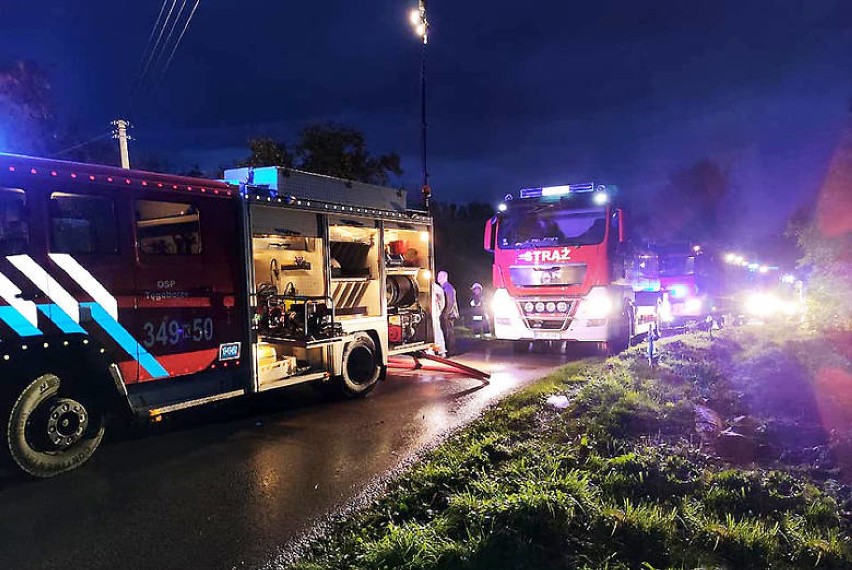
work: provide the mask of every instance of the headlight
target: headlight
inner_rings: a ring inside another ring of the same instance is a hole
[[[515,300],[511,297],[506,289],[502,288],[498,288],[495,292],[492,298],[491,305],[495,318],[506,318],[519,317],[518,308]]]
[[[538,313],[544,312],[545,308],[545,303],[540,301],[535,304],[535,308],[536,312],[540,312]]]
[[[581,319],[600,319],[607,318],[613,310],[613,302],[611,297],[605,287],[594,287],[585,298],[581,300],[575,317]]]
[[[524,309],[526,313],[531,313],[534,311],[535,307],[534,303],[529,301],[524,304]]]
[[[754,293],[748,297],[745,308],[747,312],[755,316],[766,317],[776,314],[781,308],[781,301],[772,294]]]
[[[685,303],[685,308],[688,313],[697,313],[701,311],[702,307],[702,299],[693,297],[688,299]]]
[[[799,314],[803,312],[803,306],[799,302],[795,301],[786,301],[782,303],[782,308],[783,312],[787,315],[794,315]]]
[[[686,298],[689,294],[689,287],[684,284],[674,284],[669,287],[669,292],[672,298]]]
[[[553,302],[549,302],[546,304],[546,308],[547,312],[552,313],[556,311],[556,304]]]
[[[661,320],[665,322],[670,322],[674,320],[672,313],[672,307],[667,295],[665,295],[663,300],[659,307],[659,315]]]
[[[567,312],[568,308],[568,304],[563,301],[561,301],[557,303],[556,307],[559,312]]]

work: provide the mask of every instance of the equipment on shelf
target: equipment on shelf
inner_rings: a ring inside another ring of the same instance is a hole
[[[386,279],[386,298],[389,309],[394,308],[405,308],[417,304],[419,290],[415,279],[412,275],[398,274],[388,275]]]
[[[302,341],[314,341],[338,337],[343,335],[342,326],[335,322],[332,302],[328,297],[305,296],[296,295],[292,282],[287,284],[282,295],[276,294],[277,286],[266,284],[258,289],[258,309],[257,322],[259,334],[275,338]]]
[[[395,314],[388,315],[388,339],[391,344],[406,344],[414,342],[425,342],[427,331],[427,320],[425,312],[419,307],[413,310],[402,310]]]

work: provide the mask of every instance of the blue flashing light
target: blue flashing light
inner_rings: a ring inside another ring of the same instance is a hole
[[[593,192],[596,186],[592,183],[585,183],[583,184],[563,185],[557,186],[529,188],[521,189],[519,195],[520,198],[531,198],[544,197],[561,196],[573,193]]]
[[[686,285],[682,284],[674,284],[669,287],[669,291],[670,295],[674,298],[683,298],[687,297],[689,293],[689,289]]]

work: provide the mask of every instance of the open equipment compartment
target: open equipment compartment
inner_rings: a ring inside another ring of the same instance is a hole
[[[316,213],[291,210],[265,205],[251,205],[251,250],[253,274],[253,288],[251,299],[254,317],[253,324],[257,340],[255,347],[258,384],[261,389],[271,385],[277,386],[289,378],[302,381],[304,375],[322,374],[328,369],[329,345],[342,344],[345,334],[335,320],[334,305],[328,293],[326,241],[321,235],[321,222]]]

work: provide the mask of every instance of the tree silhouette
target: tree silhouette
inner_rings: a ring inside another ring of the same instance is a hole
[[[362,182],[384,185],[388,183],[390,174],[402,175],[399,156],[395,153],[373,156],[368,151],[363,133],[354,128],[330,122],[309,125],[302,130],[292,154],[289,150],[287,144],[268,137],[253,138],[249,143],[251,155],[240,164],[244,166],[281,166],[292,167],[311,172]]]
[[[728,173],[712,160],[703,159],[673,174],[665,187],[654,196],[648,217],[650,225],[648,232],[658,240],[681,240],[704,241],[718,237],[719,230],[724,229],[720,223],[728,219],[728,213],[723,211],[723,204],[730,191],[731,184]]]
[[[0,67],[0,143],[5,143],[6,148],[0,150],[10,150],[23,153],[42,154],[53,147],[56,136],[56,127],[53,103],[50,92],[50,86],[46,74],[34,62],[24,61],[18,61]],[[14,147],[9,146],[14,140]]]

